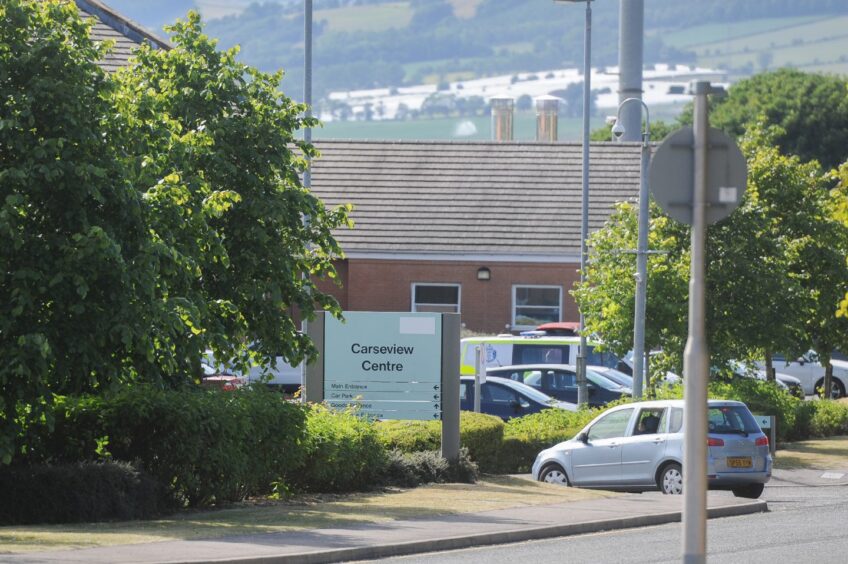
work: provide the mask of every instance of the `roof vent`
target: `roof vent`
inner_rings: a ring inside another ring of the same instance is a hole
[[[492,123],[492,140],[500,142],[509,141],[513,141],[513,121],[514,99],[507,97],[502,98],[492,98],[490,101],[491,105]]]
[[[537,116],[537,131],[536,140],[540,142],[555,142],[558,138],[558,114],[559,98],[552,96],[539,96],[535,101]]]

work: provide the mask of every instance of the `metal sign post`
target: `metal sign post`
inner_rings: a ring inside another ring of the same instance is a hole
[[[690,282],[689,309],[689,333],[684,355],[684,461],[683,492],[684,498],[683,521],[684,530],[683,547],[683,563],[688,564],[703,564],[706,560],[706,498],[707,480],[706,476],[707,384],[709,361],[705,324],[705,297],[706,291],[705,268],[706,204],[708,123],[707,98],[710,84],[698,82],[696,86],[694,108],[694,190],[692,212]]]
[[[474,398],[474,412],[480,413],[481,409],[481,386],[485,378],[485,350],[484,345],[477,345],[475,348],[475,375]]]
[[[657,202],[670,217],[692,226],[689,307],[689,333],[684,354],[684,410],[683,497],[683,562],[687,564],[702,564],[706,562],[707,438],[707,383],[709,372],[709,356],[705,324],[706,316],[706,286],[705,261],[707,225],[727,216],[739,205],[747,183],[747,167],[744,157],[735,142],[720,131],[709,128],[707,95],[722,92],[713,88],[709,82],[698,81],[690,84],[690,92],[695,94],[693,128],[682,128],[668,136],[658,149],[651,165],[651,189]]]

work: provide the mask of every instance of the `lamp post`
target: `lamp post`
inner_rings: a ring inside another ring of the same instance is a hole
[[[588,219],[589,191],[589,177],[590,123],[589,125],[591,82],[591,23],[592,19],[591,0],[554,0],[555,3],[578,3],[585,2],[584,52],[583,73],[584,79],[583,102],[582,174],[582,192],[580,274],[581,285],[585,283],[587,260]],[[580,344],[577,360],[578,405],[585,405],[588,401],[588,389],[586,377],[586,357],[587,341],[585,333],[585,318],[581,310],[579,321]]]
[[[313,13],[313,0],[304,0],[304,103],[306,108],[304,116],[308,118],[312,116],[312,49]],[[303,184],[305,188],[311,189],[311,158],[306,155],[307,166],[303,175]],[[311,144],[312,138],[312,128],[308,124],[304,129],[304,141]]]
[[[647,269],[649,214],[648,174],[650,162],[650,120],[648,106],[639,98],[627,98],[619,104],[615,123],[611,131],[615,137],[620,137],[626,133],[621,119],[622,107],[631,102],[639,102],[645,110],[646,124],[642,139],[639,199],[637,257],[634,327],[633,360],[633,399],[640,399],[643,393],[645,327],[647,284]]]

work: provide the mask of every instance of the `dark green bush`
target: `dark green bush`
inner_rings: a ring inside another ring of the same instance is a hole
[[[753,378],[737,378],[729,382],[711,381],[709,387],[709,397],[719,399],[731,399],[744,402],[753,414],[766,415],[775,415],[777,419],[777,441],[795,440],[807,437],[805,428],[796,424],[796,419],[798,410],[803,401],[793,396],[773,382],[764,381]]]
[[[496,470],[505,425],[502,420],[494,416],[465,411],[460,412],[460,441],[462,446],[468,449],[470,459],[476,462],[482,472],[492,472]],[[389,449],[395,449],[408,453],[440,449],[441,441],[441,421],[380,421],[376,425],[381,442]]]
[[[29,461],[62,463],[110,458],[134,463],[161,483],[168,485],[172,500],[177,505],[200,506],[241,499],[248,495],[268,493],[272,483],[283,481],[304,464],[306,452],[303,446],[306,436],[306,411],[302,406],[284,401],[281,395],[261,390],[246,389],[233,393],[192,389],[181,391],[168,391],[146,386],[132,386],[112,394],[98,397],[67,398],[56,405],[55,428],[51,433],[45,428],[29,435]]]
[[[304,466],[298,471],[293,481],[294,485],[309,491],[336,492],[371,488],[378,482],[387,464],[387,452],[380,441],[374,424],[360,418],[352,411],[334,411],[322,405],[313,405],[308,408],[306,449],[307,455]]]
[[[125,463],[105,462],[84,462],[80,463],[52,466],[45,465],[0,467],[0,525],[15,525],[22,524],[88,522],[150,518],[162,513],[166,509],[164,488],[152,478]]]
[[[478,467],[469,456],[468,449],[463,447],[460,451],[459,459],[453,463],[441,457],[438,451],[403,452],[398,450],[389,451],[387,465],[385,469],[384,484],[402,487],[414,487],[428,483],[460,482],[465,483],[474,483],[478,477]]]
[[[807,402],[813,410],[809,420],[809,437],[824,437],[848,434],[848,405],[827,399]]]
[[[597,415],[601,410],[585,409],[575,412],[558,409],[548,409],[541,412],[510,420],[506,424],[498,469],[502,473],[528,472],[536,456],[539,452],[556,444],[574,437],[576,433]]]

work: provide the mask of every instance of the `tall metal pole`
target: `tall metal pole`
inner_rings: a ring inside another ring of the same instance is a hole
[[[620,103],[615,127],[618,128],[623,121],[622,117],[628,105],[644,107],[646,118],[646,127],[642,135],[638,227],[636,284],[634,322],[633,363],[633,398],[641,399],[644,387],[643,383],[644,377],[647,372],[644,367],[645,351],[645,327],[647,284],[647,266],[649,219],[649,197],[648,180],[650,161],[650,121],[649,110],[646,104],[640,98],[627,98]],[[637,124],[641,132],[641,120]],[[624,131],[622,136],[627,134],[626,124]]]
[[[706,291],[705,268],[706,208],[708,133],[708,114],[707,97],[711,89],[709,81],[693,82],[694,104],[694,180],[689,309],[689,334],[684,355],[684,411],[685,415],[683,471],[683,492],[684,498],[683,521],[683,563],[688,564],[702,564],[706,562],[707,420],[707,384],[709,360],[705,326],[705,295]]]
[[[583,71],[584,72],[583,111],[582,181],[581,247],[580,272],[581,286],[586,280],[589,196],[589,174],[590,126],[589,122],[590,112],[591,88],[591,0],[587,0],[586,4]],[[580,344],[577,361],[578,405],[585,405],[588,401],[588,387],[586,377],[586,359],[587,339],[585,333],[585,318],[581,310],[579,321]]]
[[[620,105],[629,98],[641,99],[642,95],[644,6],[644,0],[620,0],[619,37],[619,101]],[[618,141],[640,141],[642,106],[635,104],[620,108],[621,121],[625,131]]]
[[[313,19],[313,4],[312,0],[304,0],[304,100],[306,107],[304,116],[308,118],[312,117],[312,41]],[[311,158],[306,156],[307,166],[303,176],[303,184],[307,189],[311,188]],[[312,138],[312,128],[308,124],[304,129],[304,141],[311,144]]]

